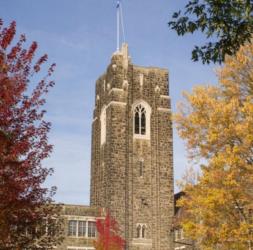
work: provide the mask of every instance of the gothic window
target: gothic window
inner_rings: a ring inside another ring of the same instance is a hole
[[[146,231],[145,233],[146,229],[145,225],[143,225],[142,228],[142,238],[145,238],[145,235]]]
[[[146,225],[144,224],[138,224],[137,227],[137,238],[146,238]]]
[[[138,225],[137,228],[137,238],[141,238],[141,229],[142,229],[141,225]]]
[[[101,131],[101,145],[103,145],[106,141],[106,109],[105,105],[102,109],[100,118],[101,128],[100,127]]]
[[[134,137],[136,138],[145,139],[149,139],[150,135],[150,119],[151,109],[149,105],[144,101],[139,101],[134,105],[133,110],[133,125]]]
[[[146,134],[146,115],[143,111],[141,114],[141,134],[144,134],[142,135]]]
[[[138,112],[135,112],[135,134],[139,134],[139,130],[140,126],[139,128],[140,123],[139,114]]]
[[[135,134],[139,134],[144,135],[146,134],[146,111],[144,107],[141,104],[139,105],[135,108]]]

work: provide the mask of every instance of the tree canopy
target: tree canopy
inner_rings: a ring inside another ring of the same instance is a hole
[[[201,165],[201,174],[197,177],[196,182],[186,180],[183,184],[183,189],[186,194],[179,203],[184,207],[185,215],[182,219],[182,225],[187,235],[196,241],[202,250],[221,249],[229,250],[252,249],[253,243],[253,44],[247,42],[235,56],[226,58],[224,67],[218,71],[219,85],[215,86],[199,86],[194,88],[192,93],[184,93],[186,102],[179,107],[179,112],[174,116],[180,136],[186,141],[189,155],[193,160],[202,159],[205,164]]]
[[[250,41],[253,31],[253,0],[231,0],[227,1],[221,0],[193,0],[188,2],[183,11],[179,11],[174,13],[170,22],[169,25],[172,29],[176,31],[179,36],[183,36],[188,33],[193,33],[199,31],[204,34],[207,39],[207,43],[201,46],[196,45],[192,52],[192,60],[195,61],[202,60],[203,63],[208,63],[212,62],[217,63],[223,63],[226,55],[235,55],[238,50],[239,50],[240,46]]]
[[[50,123],[44,120],[44,115],[46,111],[42,108],[45,102],[44,96],[55,83],[49,79],[54,70],[55,64],[50,65],[42,80],[37,81],[40,77],[39,73],[43,65],[47,60],[47,55],[40,57],[35,60],[35,54],[38,46],[36,42],[25,48],[26,37],[22,34],[15,44],[16,23],[12,22],[8,27],[3,27],[3,22],[0,18],[0,249],[35,249],[39,247],[50,249],[60,240],[60,225],[59,214],[60,206],[56,206],[52,204],[52,197],[55,192],[55,188],[48,189],[42,186],[47,176],[51,174],[53,170],[42,166],[42,161],[49,156],[53,146],[48,143],[48,134],[50,127]]]

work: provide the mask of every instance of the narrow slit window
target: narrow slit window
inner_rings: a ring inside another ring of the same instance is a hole
[[[139,176],[142,177],[144,172],[144,164],[142,159],[139,163]]]

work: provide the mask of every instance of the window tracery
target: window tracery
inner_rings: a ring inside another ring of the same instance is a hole
[[[133,115],[134,125],[133,123],[134,128],[133,130],[134,132],[134,137],[137,138],[149,139],[150,135],[150,119],[151,109],[149,105],[145,102],[143,101],[139,101],[135,106],[134,104]]]
[[[134,113],[135,111],[135,134],[139,134],[144,135],[146,134],[146,111],[144,107],[140,104],[137,106],[136,107]]]

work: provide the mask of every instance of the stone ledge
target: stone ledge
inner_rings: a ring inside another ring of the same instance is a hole
[[[152,239],[140,238],[133,238],[132,243],[132,245],[147,245],[152,246]]]

